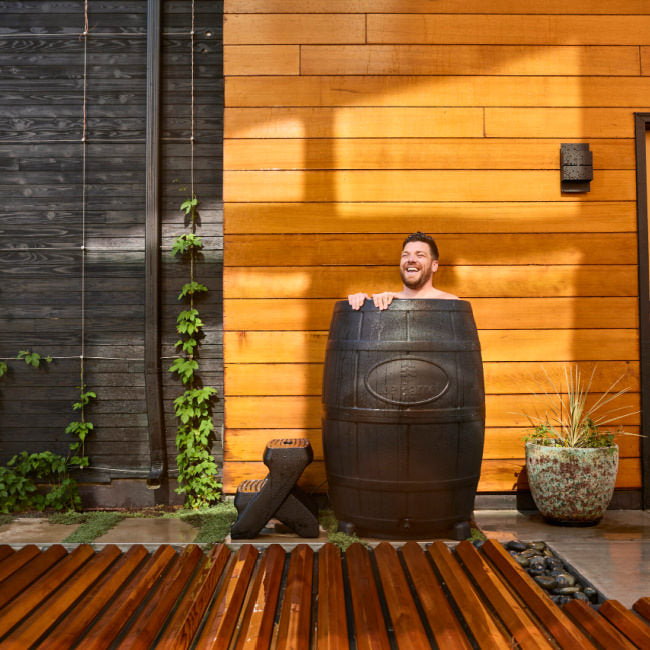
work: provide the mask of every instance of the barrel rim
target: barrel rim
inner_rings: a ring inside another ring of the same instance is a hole
[[[386,311],[434,311],[434,306],[439,311],[471,311],[471,304],[468,300],[456,299],[411,299],[395,298]],[[371,300],[366,300],[359,310],[353,310],[347,300],[340,300],[335,302],[335,311],[354,311],[371,312],[380,311]],[[450,308],[443,310],[439,310],[443,303]]]

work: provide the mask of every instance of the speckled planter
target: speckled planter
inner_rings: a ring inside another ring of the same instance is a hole
[[[605,448],[578,448],[552,447],[526,443],[526,468],[532,496],[539,511],[548,521],[559,524],[578,525],[588,525],[597,523],[602,517],[611,500],[617,475],[619,450],[617,446]]]

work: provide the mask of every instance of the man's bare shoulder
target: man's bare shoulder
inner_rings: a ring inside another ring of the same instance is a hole
[[[435,289],[436,294],[438,294],[434,296],[430,296],[433,298],[451,300],[459,300],[461,299],[457,296],[447,292],[445,292]]]

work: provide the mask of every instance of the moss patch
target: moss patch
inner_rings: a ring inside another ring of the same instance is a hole
[[[198,532],[194,542],[198,544],[223,543],[237,517],[237,511],[232,503],[224,502],[215,506],[192,510],[180,510],[174,513],[165,514],[164,518],[177,518],[198,528]]]
[[[338,531],[338,521],[334,513],[331,509],[324,509],[319,512],[319,523],[327,533],[328,538],[328,542],[333,544],[338,547],[341,551],[346,551],[353,543],[359,543],[369,548],[369,545],[364,543],[357,535],[350,535]]]
[[[78,528],[63,540],[63,543],[90,543],[107,532],[116,525],[124,518],[124,514],[117,512],[112,512],[96,511],[84,513],[78,513],[71,511],[66,513],[55,514],[50,517],[50,522],[54,523],[71,525],[75,524],[79,524]]]

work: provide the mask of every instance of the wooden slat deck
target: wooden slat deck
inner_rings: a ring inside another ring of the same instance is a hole
[[[631,610],[610,599],[596,607],[574,600],[560,609],[496,541],[487,541],[479,551],[467,541],[452,548],[437,540],[424,548],[412,541],[397,549],[385,542],[372,550],[355,544],[344,554],[328,543],[316,551],[302,543],[290,552],[275,544],[262,551],[246,544],[234,551],[221,544],[204,551],[192,544],[180,551],[166,544],[151,552],[136,544],[125,552],[110,544],[97,552],[85,544],[68,551],[57,545],[42,551],[31,545],[18,549],[0,545],[0,648],[128,648],[307,649],[332,650],[337,649],[508,648],[650,648],[649,598],[640,598]]]

